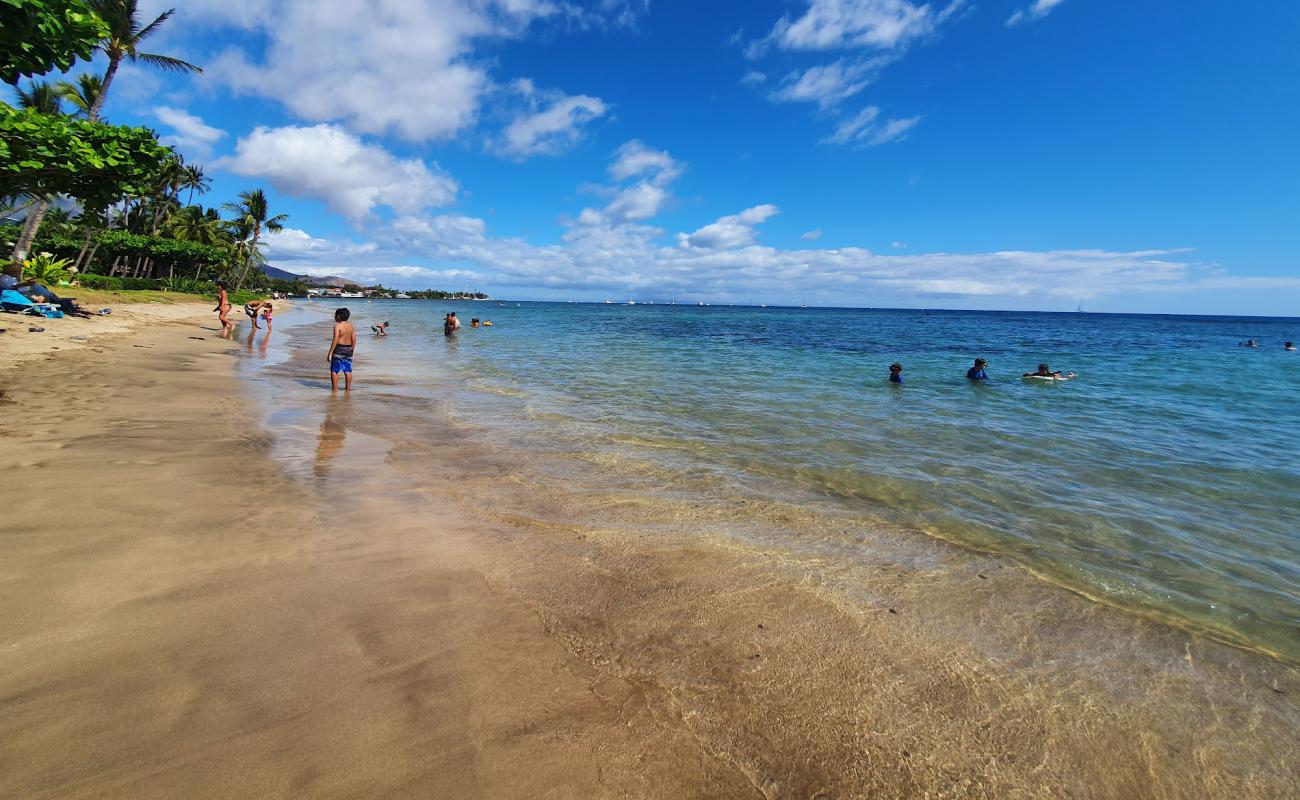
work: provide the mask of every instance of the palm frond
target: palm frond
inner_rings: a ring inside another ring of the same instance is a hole
[[[151,23],[138,31],[134,37],[134,42],[137,43],[145,39],[154,34],[161,25],[175,13],[175,9],[173,8],[162,13]]]
[[[131,58],[168,71],[202,73],[202,68],[178,58],[156,54],[142,53],[133,53]]]

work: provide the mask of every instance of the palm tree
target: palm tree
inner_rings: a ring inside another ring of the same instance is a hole
[[[91,9],[109,25],[110,35],[98,45],[98,49],[107,55],[109,62],[100,90],[87,112],[88,119],[97,120],[109,89],[121,63],[125,59],[135,62],[139,61],[166,70],[177,72],[202,72],[201,68],[175,57],[141,52],[137,49],[139,44],[157,31],[174,13],[175,8],[165,11],[149,24],[141,27],[138,10],[138,0],[90,0]]]
[[[66,81],[61,81],[58,85],[58,90],[62,96],[76,107],[75,115],[88,118],[99,97],[103,93],[104,83],[101,76],[90,73],[84,73],[77,77],[76,84]]]
[[[31,80],[26,89],[20,86],[15,87],[17,93],[19,107],[36,111],[43,114],[52,115],[62,114],[62,96],[58,89],[50,82]]]
[[[232,239],[226,221],[221,218],[218,210],[214,208],[205,209],[200,206],[190,205],[179,210],[169,218],[166,224],[166,230],[174,239],[210,245],[232,244]]]
[[[241,288],[250,267],[259,256],[258,244],[264,231],[277,232],[282,229],[289,216],[282,214],[270,216],[267,199],[261,188],[239,193],[239,203],[228,203],[223,207],[236,215],[232,223],[242,246],[243,267],[234,288],[236,292]]]
[[[187,205],[192,204],[193,197],[196,191],[200,194],[205,194],[211,187],[211,179],[205,176],[202,165],[184,165],[181,177],[182,181],[180,188],[189,190],[189,196],[187,200]]]

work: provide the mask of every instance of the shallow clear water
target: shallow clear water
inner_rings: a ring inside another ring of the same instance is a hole
[[[381,341],[363,335],[356,362],[358,378],[382,375],[437,390],[456,416],[515,446],[559,453],[599,453],[657,465],[665,493],[673,489],[672,474],[706,474],[730,491],[832,503],[840,510],[890,520],[958,543],[1009,555],[1044,577],[1091,596],[1297,660],[1300,655],[1300,421],[1295,402],[1300,383],[1300,353],[1283,351],[1283,340],[1300,340],[1300,319],[520,303],[352,302],[358,329],[387,318],[393,335]],[[1058,385],[1023,380],[1019,376],[1044,361],[1080,377]],[[988,383],[971,384],[963,376],[975,355],[990,360]],[[466,324],[459,337],[443,338],[440,319],[453,308]],[[905,364],[903,387],[887,383],[887,367],[895,359]],[[472,316],[493,319],[494,328],[469,329]],[[1261,342],[1259,350],[1237,347],[1248,336]]]

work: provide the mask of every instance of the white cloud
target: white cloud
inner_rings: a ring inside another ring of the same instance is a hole
[[[516,116],[514,120],[505,130],[495,148],[500,154],[521,160],[536,155],[556,155],[571,149],[580,139],[583,125],[605,114],[609,107],[598,98],[585,95],[569,96],[561,92],[541,92],[535,89],[531,81],[521,80],[514,83],[516,91],[528,100],[529,110]]]
[[[365,143],[355,136],[336,126],[322,124],[308,127],[257,128],[237,143],[235,155],[220,160],[212,165],[241,175],[267,178],[279,190],[294,196],[319,198],[337,212],[357,223],[381,206],[386,206],[401,214],[412,214],[427,208],[447,205],[454,201],[458,190],[457,182],[435,164],[431,167],[418,159],[400,159],[381,147]]]
[[[582,28],[605,24],[630,24],[645,9],[642,2],[606,2],[588,10],[553,0],[386,0],[382,2],[320,2],[316,0],[191,0],[182,11],[190,23],[239,28],[258,36],[240,36],[241,43],[204,60],[206,68],[203,79],[242,93],[276,99],[302,120],[343,122],[355,131],[368,134],[394,134],[413,142],[448,139],[476,123],[487,92],[495,85],[484,59],[475,56],[479,45],[523,36],[541,19]]]
[[[605,215],[616,221],[641,220],[648,219],[658,214],[673,196],[664,186],[646,181],[641,181],[619,192],[615,198],[604,210]]]
[[[833,134],[823,141],[832,144],[854,144],[862,146],[875,146],[902,139],[920,120],[921,116],[881,121],[879,108],[875,106],[868,106],[852,118],[842,121],[836,128]]]
[[[908,243],[898,240],[894,240],[896,241],[891,242],[891,247],[897,249],[905,249],[909,246]]]
[[[740,83],[743,85],[757,86],[767,81],[767,74],[754,70],[750,70],[741,78]]]
[[[187,156],[205,157],[211,154],[213,146],[227,135],[226,131],[207,125],[202,119],[183,110],[165,106],[158,106],[153,109],[153,115],[163,123],[173,129],[172,133],[160,138],[160,142],[176,148]]]
[[[905,47],[912,41],[927,35],[962,5],[963,0],[957,0],[938,12],[929,4],[917,4],[903,0],[810,0],[808,8],[802,16],[793,20],[785,17],[778,21],[767,39],[785,50],[822,50],[852,48],[892,49]]]
[[[801,239],[808,241],[816,241],[821,239],[823,235],[823,232],[821,228],[818,228],[808,231],[801,235]]]
[[[263,241],[264,252],[268,260],[283,261],[316,261],[334,259],[340,260],[373,254],[378,248],[374,243],[358,244],[349,242],[316,238],[305,231],[297,228],[286,227],[280,231],[268,231]]]
[[[680,246],[684,248],[697,248],[713,250],[721,250],[745,247],[754,244],[756,237],[755,227],[780,211],[775,205],[763,204],[745,210],[736,215],[724,216],[690,234],[678,234]]]
[[[1014,11],[1005,24],[1009,27],[1036,21],[1044,17],[1065,0],[1036,0],[1026,9]]]
[[[879,58],[865,61],[853,61],[841,59],[835,62],[789,73],[783,80],[780,88],[771,95],[772,100],[783,102],[815,102],[822,109],[828,108],[862,91],[874,79],[883,63]]]
[[[495,291],[586,293],[646,292],[653,297],[712,298],[804,296],[831,303],[880,302],[977,307],[1038,307],[1076,303],[1106,296],[1240,289],[1300,292],[1300,278],[1234,276],[1191,262],[1185,250],[1114,251],[1094,249],[968,253],[878,253],[859,247],[784,249],[760,244],[757,227],[779,212],[774,204],[757,205],[673,237],[646,222],[671,199],[670,187],[683,165],[670,155],[633,140],[614,152],[608,174],[629,184],[606,187],[615,197],[605,209],[582,208],[557,244],[537,245],[518,237],[492,237],[484,220],[454,213],[400,212],[389,222],[372,224],[370,242],[319,239],[297,229],[271,236],[267,244],[270,259],[290,262],[292,271],[342,275],[364,283],[382,282],[412,287],[458,288],[467,285]],[[900,251],[908,245],[896,240],[891,246]],[[811,230],[803,240],[816,241]]]
[[[648,174],[655,183],[666,184],[676,179],[681,173],[683,166],[666,151],[653,150],[637,140],[631,140],[620,147],[615,154],[616,158],[608,169],[609,176],[617,181]]]
[[[590,208],[583,209],[575,222],[584,228],[595,229],[650,219],[660,213],[674,198],[669,186],[682,174],[685,165],[674,158],[666,151],[655,150],[636,140],[630,140],[616,150],[607,171],[611,179],[617,182],[639,179],[629,185],[587,187],[600,194],[612,195],[612,199],[601,212]],[[593,235],[589,229],[585,235]]]

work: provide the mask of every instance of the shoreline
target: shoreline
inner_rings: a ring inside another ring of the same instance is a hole
[[[420,789],[486,796],[565,792],[591,795],[772,796],[1278,796],[1300,771],[1286,743],[1297,719],[1295,673],[1188,635],[1137,624],[1119,628],[1144,637],[1121,652],[1105,652],[1118,612],[1050,588],[1026,589],[1015,568],[991,556],[957,557],[937,540],[920,560],[883,533],[871,539],[878,575],[785,556],[760,543],[727,545],[690,536],[704,518],[649,537],[611,523],[625,513],[626,496],[566,498],[508,464],[504,454],[449,430],[441,440],[393,442],[385,428],[409,409],[378,386],[359,385],[354,398],[288,397],[269,408],[276,434],[258,425],[256,373],[237,379],[224,367],[239,344],[189,340],[169,325],[106,346],[121,368],[77,352],[47,361],[47,386],[15,382],[13,402],[36,419],[6,432],[22,445],[6,465],[96,488],[52,507],[10,499],[17,512],[0,527],[5,559],[17,566],[0,599],[24,623],[0,635],[1,756],[30,767],[0,787],[30,796],[124,792],[140,795],[419,793]],[[1028,603],[1059,632],[1003,625]],[[1156,659],[1112,682],[1088,671],[1150,658]],[[305,385],[321,377],[291,358],[283,371]],[[453,751],[465,768],[411,743]],[[58,380],[78,377],[69,399]]]

